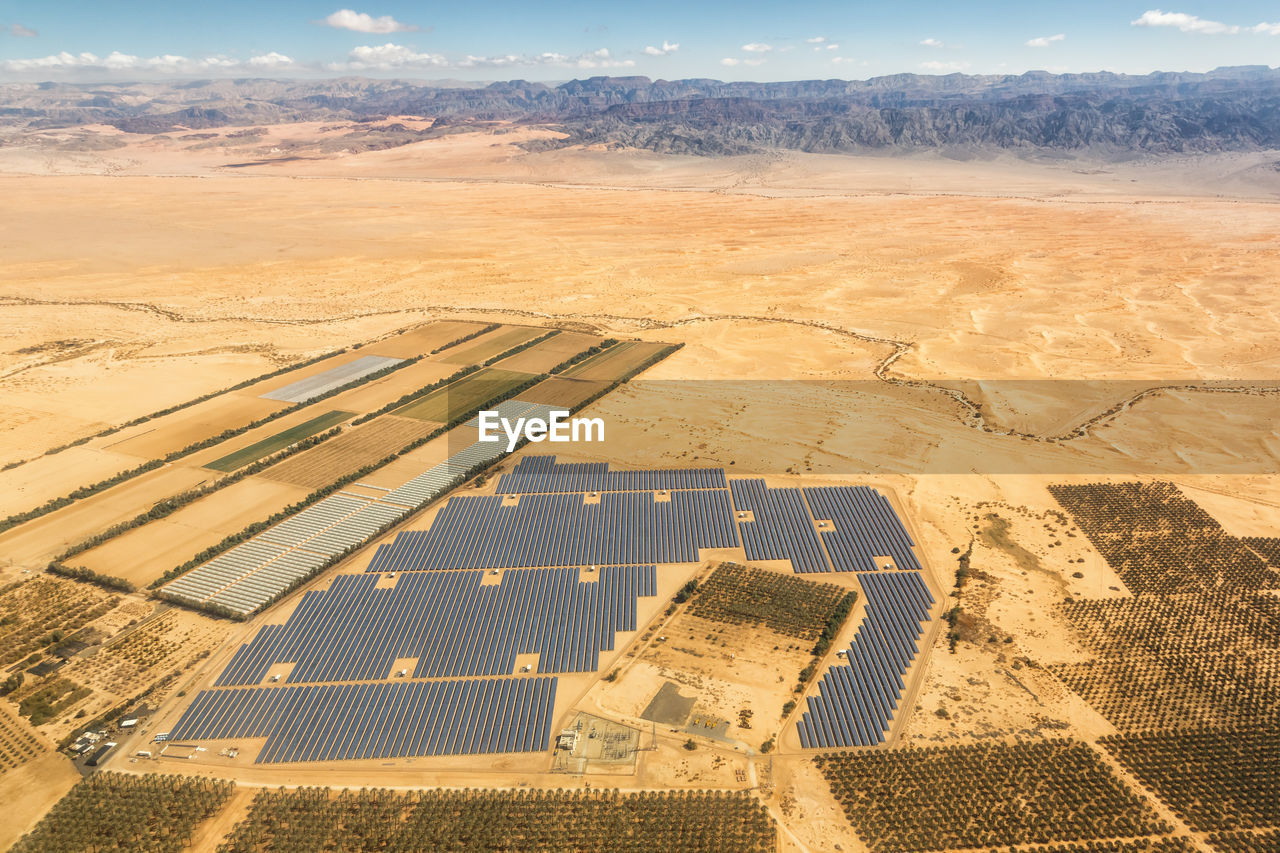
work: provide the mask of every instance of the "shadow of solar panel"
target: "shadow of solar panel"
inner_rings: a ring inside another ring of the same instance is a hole
[[[248,643],[241,646],[216,682],[216,686],[258,685],[276,664],[293,664],[287,683],[386,680],[396,659],[417,658],[414,677],[438,678],[513,674],[517,655],[537,654],[540,673],[593,671],[598,669],[600,652],[614,649],[616,631],[635,631],[637,597],[656,595],[656,570],[654,565],[601,567],[596,581],[579,582],[578,568],[510,570],[495,585],[482,585],[483,571],[409,573],[398,578],[394,588],[378,588],[376,574],[339,575],[329,590],[306,592],[285,625],[267,625]]]
[[[266,738],[265,746],[254,762],[267,763],[541,751],[548,748],[557,683],[554,677],[455,680],[430,682],[410,681],[347,685],[318,685],[202,690],[172,730],[171,740]]]
[[[919,650],[918,645],[934,599],[919,572],[858,573],[865,596],[865,615],[849,648],[846,664],[832,666],[819,682],[817,695],[807,697],[807,709],[797,727],[804,748],[824,748],[844,746],[868,746],[883,742],[904,689],[904,675]]]

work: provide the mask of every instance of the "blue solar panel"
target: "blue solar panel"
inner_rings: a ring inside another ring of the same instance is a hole
[[[669,500],[661,501],[648,492],[616,492],[600,494],[598,503],[587,503],[582,494],[523,494],[516,505],[506,505],[500,496],[453,497],[439,513],[428,530],[401,532],[391,544],[379,547],[368,571],[412,571],[449,569],[601,565],[682,562],[697,562],[700,549],[738,546],[727,490],[670,491]]]
[[[554,677],[435,681],[404,681],[354,685],[312,685],[260,688],[215,689],[200,692],[172,730],[171,739],[267,738],[266,743],[255,762],[264,763],[535,751],[548,749],[557,682]]]
[[[699,469],[611,470],[606,463],[556,463],[554,456],[526,456],[510,471],[500,477],[497,492],[503,494],[678,490],[701,489],[723,489],[728,487],[723,469]]]
[[[820,532],[834,568],[838,571],[875,571],[880,568],[873,556],[890,556],[897,569],[920,571],[921,567],[913,551],[914,542],[884,495],[869,486],[804,488],[804,494],[813,516],[818,519],[831,521],[833,526]]]
[[[737,511],[751,511],[754,520],[739,522],[745,552],[748,560],[790,560],[794,571],[802,573],[830,571],[830,567],[815,528],[814,522],[805,506],[801,490],[797,488],[768,488],[762,479],[731,480],[732,500]]]
[[[287,683],[382,680],[393,676],[391,669],[397,659],[417,658],[413,677],[439,678],[513,674],[517,655],[538,654],[539,673],[595,671],[600,651],[613,649],[615,632],[636,629],[636,597],[656,594],[655,566],[603,566],[589,581],[580,582],[577,568],[509,570],[497,584],[485,585],[482,571],[407,573],[397,578],[393,587],[379,588],[377,575],[339,575],[329,590],[307,592],[285,625],[265,625],[253,640],[240,648],[216,682],[216,686],[251,685],[261,683],[275,664],[293,664]]]
[[[807,698],[807,709],[797,727],[803,747],[810,748],[873,745],[884,741],[904,687],[904,675],[919,650],[918,641],[924,630],[934,598],[918,571],[858,573],[865,596],[865,615],[849,648],[846,664],[832,666],[818,683],[818,694]]]

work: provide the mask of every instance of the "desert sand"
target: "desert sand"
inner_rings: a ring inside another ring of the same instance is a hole
[[[999,158],[978,161],[785,154],[717,160],[585,149],[529,154],[515,144],[545,130],[455,135],[386,151],[347,155],[315,145],[315,157],[228,169],[257,158],[228,145],[136,138],[109,152],[49,154],[29,145],[2,149],[0,182],[7,208],[0,318],[6,341],[0,389],[0,463],[29,459],[49,447],[301,359],[430,320],[512,322],[686,345],[682,350],[591,409],[610,424],[610,442],[579,454],[623,466],[720,465],[779,484],[860,482],[893,490],[944,594],[956,566],[952,550],[974,543],[973,564],[984,574],[963,593],[993,643],[964,642],[953,656],[941,631],[915,668],[918,690],[894,737],[916,745],[1058,733],[1093,739],[1112,729],[1042,667],[1083,655],[1051,608],[1066,595],[1128,594],[1083,537],[1057,549],[1043,527],[1050,482],[1157,475],[1174,480],[1237,535],[1280,535],[1275,394],[1265,383],[1280,367],[1274,280],[1280,267],[1280,210],[1261,155],[1108,164]],[[839,812],[808,763],[781,754],[769,790],[787,845],[822,849]],[[715,764],[711,748],[689,756],[665,739],[627,785],[753,786],[761,761],[738,783],[745,755]],[[447,773],[405,768],[393,784],[571,784],[535,768]],[[377,768],[246,771],[248,784],[375,784]],[[286,612],[279,609],[236,631],[191,680],[205,679],[251,629]],[[58,475],[88,483],[100,475],[68,450]],[[321,139],[318,127],[270,128],[275,141]],[[1110,412],[1141,387],[1181,386]],[[442,451],[429,446],[395,465],[407,470]],[[7,491],[25,482],[22,465],[0,474]],[[1206,381],[1225,381],[1249,393],[1197,390]],[[945,391],[960,387],[979,413]],[[1000,382],[1053,379],[1032,388]],[[845,826],[839,844],[860,849]]]

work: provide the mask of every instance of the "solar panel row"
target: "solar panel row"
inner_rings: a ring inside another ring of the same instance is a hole
[[[865,593],[866,613],[847,654],[848,663],[832,666],[819,682],[817,695],[807,698],[807,709],[797,727],[803,747],[814,748],[873,745],[884,741],[904,686],[903,676],[919,650],[918,643],[934,599],[918,571],[859,573],[858,579]]]
[[[875,489],[864,486],[849,487],[804,488],[805,498],[815,518],[832,521],[833,527],[820,530],[829,557],[836,571],[875,571],[880,568],[874,556],[890,556],[898,569],[919,571],[921,567],[912,549],[914,543],[886,497]]]
[[[526,456],[511,471],[502,475],[497,491],[504,494],[556,492],[666,491],[684,489],[727,489],[724,469],[671,469],[614,471],[605,463],[556,463],[555,456]]]
[[[201,691],[169,735],[174,740],[249,738],[268,738],[255,763],[264,763],[538,751],[548,748],[557,681],[554,677],[434,681],[407,681],[341,685],[314,685]]]
[[[767,488],[763,479],[738,479],[730,482],[735,508],[739,511],[750,511],[755,519],[739,521],[746,557],[750,560],[791,560],[794,571],[803,573],[831,571],[815,527],[815,522],[809,515],[800,488]]]
[[[218,605],[240,614],[252,612],[322,565],[326,560],[362,543],[376,532],[455,487],[475,465],[498,458],[505,453],[505,444],[475,442],[435,467],[376,500],[344,492],[327,497],[162,587],[165,592],[188,601]],[[496,408],[504,418],[547,413],[549,406],[510,399]],[[465,428],[476,428],[475,418]]]
[[[655,566],[603,567],[595,580],[580,583],[578,569],[526,569],[506,571],[498,584],[484,585],[482,571],[409,573],[398,577],[394,587],[379,588],[377,575],[339,575],[329,590],[307,592],[284,626],[267,626],[239,649],[215,684],[221,686],[258,684],[276,664],[293,663],[288,683],[378,680],[389,678],[396,660],[416,659],[413,678],[432,678],[512,674],[519,654],[538,654],[538,670],[543,673],[595,671],[601,650],[613,650],[615,632],[636,630],[636,597],[656,595]]]
[[[738,545],[726,490],[672,491],[667,501],[657,501],[651,492],[617,492],[600,494],[599,503],[587,503],[582,494],[526,494],[514,505],[505,503],[500,495],[455,497],[441,510],[428,530],[401,532],[391,544],[380,547],[368,570],[373,571],[411,571],[445,569],[600,565],[698,561],[698,549],[734,547]]]

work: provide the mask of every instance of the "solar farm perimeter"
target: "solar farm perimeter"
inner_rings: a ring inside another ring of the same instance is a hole
[[[578,695],[624,648],[707,554],[791,569],[798,573],[856,578],[859,600],[836,654],[827,657],[803,701],[788,722],[800,751],[881,745],[889,738],[927,631],[940,613],[909,533],[884,494],[866,486],[771,487],[759,478],[729,478],[722,469],[614,470],[602,463],[559,463],[551,456],[526,456],[497,481],[495,493],[451,497],[422,529],[403,530],[351,569],[350,561],[327,585],[315,585],[275,612],[217,665],[211,681],[182,708],[167,709],[157,727],[169,741],[217,750],[234,745],[258,764],[546,753]]]

